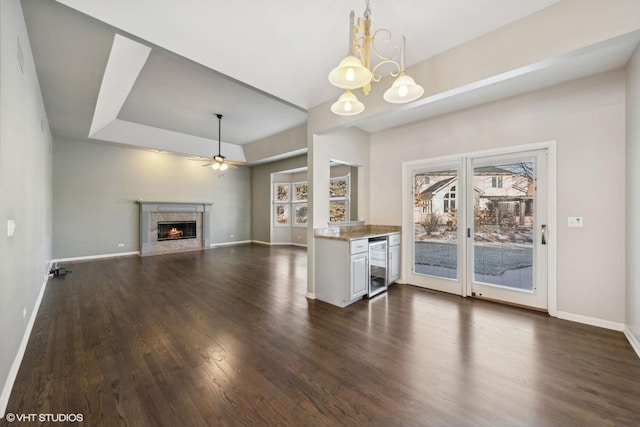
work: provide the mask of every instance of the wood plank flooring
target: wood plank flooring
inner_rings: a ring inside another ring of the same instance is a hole
[[[66,277],[50,279],[6,412],[21,414],[82,414],[84,422],[69,425],[104,426],[230,426],[240,425],[345,426],[539,426],[640,425],[640,362],[622,333],[555,319],[540,313],[435,292],[404,285],[395,285],[386,293],[342,309],[306,298],[306,251],[302,248],[243,245],[193,252],[142,258],[130,257],[64,264],[71,272]]]

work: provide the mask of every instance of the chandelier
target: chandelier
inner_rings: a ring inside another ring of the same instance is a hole
[[[391,87],[385,91],[383,97],[387,102],[398,104],[411,102],[421,97],[425,90],[409,76],[405,74],[404,65],[404,57],[406,38],[402,38],[402,47],[393,45],[393,49],[400,52],[400,62],[395,61],[395,57],[384,56],[376,49],[376,41],[386,43],[390,42],[391,32],[387,29],[381,28],[371,33],[371,25],[369,0],[366,0],[366,8],[363,16],[355,22],[355,13],[351,10],[350,17],[350,28],[348,52],[346,57],[340,61],[339,65],[330,72],[329,80],[334,86],[346,90],[331,107],[332,112],[339,115],[347,116],[359,114],[365,109],[364,104],[360,102],[351,90],[361,88],[366,96],[370,92],[371,82],[379,82],[382,77],[379,73],[380,67],[391,68],[390,75],[396,78]],[[372,60],[376,62],[372,67]]]

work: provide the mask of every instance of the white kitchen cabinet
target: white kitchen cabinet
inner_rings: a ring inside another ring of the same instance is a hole
[[[360,299],[368,293],[368,239],[349,240],[327,239],[316,239],[316,259],[320,262],[316,262],[316,284],[315,294],[317,299],[342,307],[346,306]]]
[[[353,301],[362,297],[368,292],[368,276],[369,272],[368,268],[368,256],[367,252],[351,255],[350,284],[350,291],[349,300]]]

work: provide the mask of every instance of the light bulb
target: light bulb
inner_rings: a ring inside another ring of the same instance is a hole
[[[409,90],[407,86],[408,85],[402,85],[398,88],[398,92],[399,96],[404,97],[408,95]]]
[[[352,110],[352,106],[351,102],[345,102],[344,106],[344,110],[348,112],[350,112]]]
[[[218,163],[215,163],[211,165],[212,169],[217,170],[221,167],[220,166]]]
[[[224,163],[220,165],[220,170],[223,171],[227,169],[228,167],[229,166],[225,163]]]
[[[354,81],[355,77],[355,72],[353,68],[351,67],[349,67],[346,72],[346,80],[351,82]]]

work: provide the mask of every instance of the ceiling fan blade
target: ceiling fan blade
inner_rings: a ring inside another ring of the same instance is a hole
[[[238,166],[244,166],[248,164],[247,162],[239,161],[227,160],[226,163],[231,165]]]
[[[210,162],[211,160],[211,158],[203,157],[194,157],[192,158],[188,158],[188,160],[193,161],[205,161]]]

